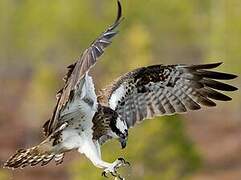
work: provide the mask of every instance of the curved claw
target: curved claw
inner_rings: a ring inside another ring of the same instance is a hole
[[[125,162],[125,159],[121,157],[117,159],[120,161]]]
[[[118,177],[121,176],[117,173],[116,169],[114,172],[108,172],[104,171],[102,172],[102,176],[106,178],[110,178],[106,175],[109,173],[114,177]]]
[[[113,177],[118,177],[117,172],[110,172]]]
[[[131,164],[127,161],[124,163],[129,166],[131,166]]]
[[[107,174],[104,170],[102,173],[102,175],[103,177],[108,178]]]
[[[122,178],[119,174],[118,176],[119,180],[124,180],[124,178]]]
[[[130,165],[130,163],[123,158],[118,158],[119,162],[120,161],[125,165],[131,166]]]
[[[118,158],[118,161],[115,161],[110,167],[105,169],[102,173],[102,176],[108,178],[107,174],[109,174],[113,176],[114,177],[116,178],[114,179],[125,180],[125,178],[121,177],[120,172],[119,174],[117,170],[121,167],[123,167],[127,165],[130,166],[130,163],[123,158]]]

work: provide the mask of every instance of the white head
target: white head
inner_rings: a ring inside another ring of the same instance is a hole
[[[128,128],[126,122],[123,120],[119,118],[121,117],[117,117],[116,122],[115,120],[115,125],[111,127],[112,131],[117,135],[118,138],[119,136],[119,140],[123,149],[124,147],[125,149],[127,140],[128,134]]]
[[[121,133],[125,134],[126,132],[127,130],[128,132],[128,128],[126,122],[127,121],[122,120],[118,117],[116,121],[116,126],[119,130]]]

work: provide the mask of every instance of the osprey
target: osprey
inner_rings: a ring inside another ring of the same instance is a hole
[[[44,132],[46,139],[38,145],[28,149],[20,149],[11,157],[5,162],[4,167],[11,168],[23,168],[29,165],[34,166],[38,164],[45,165],[49,163],[53,158],[57,164],[62,163],[65,153],[72,150],[76,150],[86,156],[96,167],[104,169],[102,175],[110,174],[116,178],[123,179],[117,171],[120,167],[130,164],[121,157],[112,163],[105,162],[101,157],[101,152],[100,147],[108,140],[115,138],[119,140],[122,148],[125,148],[128,135],[128,129],[148,118],[156,116],[187,112],[189,110],[197,110],[204,106],[212,107],[217,105],[213,100],[228,101],[232,99],[218,91],[236,91],[236,87],[215,80],[227,80],[236,78],[236,75],[229,74],[210,70],[219,66],[222,63],[218,63],[195,65],[155,65],[139,68],[123,75],[119,79],[115,80],[113,84],[102,90],[98,96],[95,93],[94,85],[91,77],[88,72],[95,64],[97,60],[103,53],[106,47],[110,45],[112,39],[117,33],[116,29],[122,20],[122,14],[121,5],[118,0],[118,11],[116,21],[92,43],[89,48],[85,50],[77,61],[68,67],[68,71],[64,79],[65,83],[63,88],[57,94],[57,103],[55,107],[51,118],[43,126]]]

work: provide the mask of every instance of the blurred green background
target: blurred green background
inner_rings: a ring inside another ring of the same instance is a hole
[[[37,143],[44,136],[40,130],[42,125],[51,115],[55,102],[55,94],[63,84],[62,78],[66,71],[65,67],[73,62],[79,55],[108,25],[112,23],[116,15],[116,4],[115,0],[16,0],[0,0],[0,7],[0,133],[0,157],[1,163],[18,148],[31,146]],[[92,71],[96,85],[97,90],[104,87],[121,74],[138,67],[153,64],[198,63],[223,61],[223,65],[219,70],[227,71],[240,75],[241,71],[241,0],[122,0],[124,20],[120,27],[120,32],[101,59]],[[103,146],[103,159],[112,162],[118,157],[124,157],[132,163],[131,169],[122,169],[128,179],[151,179],[174,180],[187,179],[200,180],[204,179],[235,180],[241,179],[241,99],[240,92],[231,93],[234,100],[227,103],[220,103],[219,107],[184,115],[157,118],[146,122],[130,131],[128,146],[125,150],[120,150],[119,144],[114,141]],[[62,166],[55,167],[54,162],[47,166],[14,171],[0,169],[0,179],[37,180],[67,179],[71,180],[88,179],[104,179],[100,176],[101,171],[93,166],[84,156],[77,153],[68,153]],[[241,83],[240,78],[231,82],[238,87]]]

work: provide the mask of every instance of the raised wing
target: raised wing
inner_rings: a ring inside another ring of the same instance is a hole
[[[122,76],[110,86],[106,88],[98,98],[101,103],[107,104],[121,116],[127,123],[129,128],[133,126],[144,119],[159,115],[163,115],[186,112],[188,110],[197,110],[201,108],[201,106],[217,106],[213,100],[227,101],[231,100],[231,98],[215,90],[226,91],[234,91],[238,88],[215,80],[213,79],[224,80],[235,79],[237,76],[235,75],[207,70],[218,67],[221,63],[212,63],[214,64],[190,65],[192,66],[184,65],[154,65],[137,69]]]
[[[85,50],[82,55],[78,58],[76,62],[68,67],[68,71],[65,77],[64,78],[65,83],[63,88],[58,92],[56,96],[57,100],[57,103],[53,112],[51,119],[46,122],[43,127],[45,135],[47,135],[51,134],[56,127],[56,123],[59,118],[61,110],[62,111],[63,111],[67,103],[67,102],[72,101],[71,100],[76,89],[82,79],[92,66],[94,66],[97,60],[104,52],[105,48],[111,44],[111,39],[118,33],[115,30],[120,23],[121,21],[122,12],[121,5],[119,1],[117,1],[118,3],[118,10],[117,17],[114,23],[93,42],[88,49]]]

